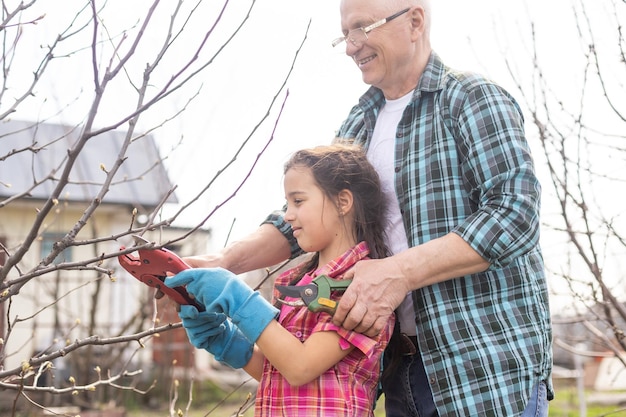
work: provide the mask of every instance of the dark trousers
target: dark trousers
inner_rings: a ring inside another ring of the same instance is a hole
[[[383,383],[383,392],[385,396],[385,409],[387,417],[436,417],[438,416],[434,403],[431,390],[427,379],[419,350],[416,353],[411,355],[407,354],[402,356],[392,375],[385,379]],[[384,366],[388,366],[390,358],[388,354],[386,353],[383,359]]]
[[[395,371],[383,383],[383,392],[385,396],[385,405],[386,417],[438,417],[431,391],[420,355],[418,350],[415,354],[402,356]],[[549,406],[547,396],[547,388],[545,382],[540,382],[535,385],[529,402],[521,417],[547,417]],[[383,358],[384,364],[388,364],[390,356],[386,353]]]

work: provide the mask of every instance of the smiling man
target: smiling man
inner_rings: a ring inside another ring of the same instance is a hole
[[[445,66],[430,44],[430,6],[427,0],[402,1],[342,0],[340,8],[343,36],[333,42],[334,47],[344,47],[371,88],[362,96],[338,132],[338,136],[362,145],[379,173],[390,205],[388,236],[393,255],[385,259],[358,263],[352,272],[354,281],[344,296],[335,317],[335,323],[374,335],[392,310],[398,311],[400,333],[415,348],[394,359],[390,349],[387,359],[396,370],[390,380],[383,381],[387,416],[547,416],[548,400],[553,396],[551,382],[551,328],[547,289],[539,241],[540,188],[524,133],[521,109],[508,92],[480,75],[455,71]]]
[[[552,397],[552,333],[546,280],[540,244],[540,187],[524,131],[523,113],[514,98],[503,88],[480,75],[449,69],[430,46],[430,5],[428,0],[341,0],[340,7],[342,35],[332,42],[334,48],[343,48],[360,70],[364,82],[370,85],[337,132],[338,140],[361,144],[379,175],[390,210],[387,215],[387,243],[394,255],[386,258],[360,261],[343,278],[354,280],[343,296],[333,319],[336,325],[372,336],[380,333],[391,314],[396,311],[398,339],[405,342],[387,350],[385,357],[386,378],[383,382],[387,417],[548,416],[548,402]],[[193,266],[220,266],[239,273],[272,265],[302,252],[282,211],[274,212],[256,232],[215,254],[186,259]]]

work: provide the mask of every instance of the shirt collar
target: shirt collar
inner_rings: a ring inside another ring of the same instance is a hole
[[[445,81],[445,75],[448,71],[448,69],[436,52],[432,51],[427,64],[422,74],[414,91],[412,100],[418,99],[422,92],[434,92],[442,89]],[[385,100],[383,92],[379,88],[372,86],[360,97],[359,102],[362,109],[366,110],[370,107],[379,108],[384,104]]]
[[[325,274],[332,278],[340,276],[357,262],[365,258],[369,255],[369,248],[366,242],[364,241],[358,244],[347,251],[342,255],[327,264],[320,267],[311,274],[313,277]]]

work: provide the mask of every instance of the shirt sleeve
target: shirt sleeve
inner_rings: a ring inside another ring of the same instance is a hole
[[[391,336],[395,319],[393,313],[384,329],[376,337],[371,338],[363,334],[348,330],[339,326],[334,325],[331,320],[331,316],[327,314],[323,314],[318,323],[313,330],[313,332],[326,331],[335,331],[341,338],[340,345],[344,350],[349,347],[346,343],[353,346],[364,354],[368,358],[376,352],[384,349],[387,345]]]
[[[290,253],[291,251],[290,259],[293,259],[300,255],[304,253],[304,252],[299,246],[296,239],[293,235],[292,229],[289,223],[285,221],[284,216],[285,211],[285,207],[282,208],[284,209],[275,211],[268,215],[264,221],[260,224],[270,224],[276,227],[283,235],[288,241],[290,246]]]
[[[461,105],[457,121],[457,125],[464,153],[463,170],[466,181],[471,187],[471,198],[478,206],[478,210],[453,230],[472,246],[478,253],[490,262],[493,269],[505,266],[513,260],[529,251],[538,244],[539,234],[540,185],[536,177],[530,150],[524,134],[522,113],[516,102],[506,91],[491,83],[483,83],[473,88]]]

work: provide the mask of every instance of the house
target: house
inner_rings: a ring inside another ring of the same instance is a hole
[[[62,349],[75,342],[96,335],[101,339],[132,334],[160,324],[179,321],[174,308],[166,305],[168,300],[155,301],[154,290],[141,283],[120,267],[114,254],[123,246],[133,245],[127,231],[141,226],[161,203],[176,204],[177,200],[153,137],[149,135],[134,138],[123,153],[126,131],[109,131],[90,138],[73,162],[68,150],[73,148],[81,134],[80,128],[53,124],[3,120],[0,124],[0,271],[9,270],[6,278],[0,280],[0,382],[3,374],[19,368],[29,359]],[[159,378],[174,362],[188,366],[192,349],[182,328],[141,341],[87,346],[53,361],[52,371],[45,373],[43,367],[32,369],[33,373],[42,372],[37,384],[52,384],[58,387],[68,386],[71,376],[79,386],[98,379],[95,367],[114,373],[123,370],[144,369],[145,379]],[[176,241],[168,247],[182,256],[206,252],[210,237],[210,230],[200,228],[183,240],[175,240],[188,234],[189,229],[168,226],[147,232],[142,236],[159,244]],[[63,237],[87,218],[75,238],[76,245],[68,247],[52,260],[49,255]],[[56,191],[54,207],[37,228],[32,229],[44,205]],[[104,196],[99,198],[108,173],[121,160],[121,166]],[[32,233],[34,239],[16,265],[8,266],[9,257],[22,250]],[[65,186],[58,192],[64,170],[70,162],[74,163]],[[106,254],[101,261],[80,266],[80,261],[96,259]],[[93,202],[99,203],[92,215],[85,217]],[[6,299],[9,283],[17,293]],[[20,278],[31,277],[20,284]]]
[[[626,391],[626,354],[623,347],[623,335],[626,328],[626,322],[616,308],[606,303],[598,303],[588,307],[586,311],[573,316],[554,315],[552,319],[554,344],[553,348],[555,369],[554,378],[572,379],[581,378],[586,389],[597,391]],[[618,309],[624,311],[623,302]]]

